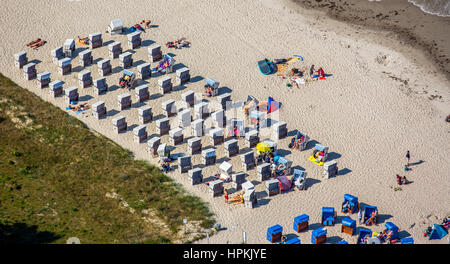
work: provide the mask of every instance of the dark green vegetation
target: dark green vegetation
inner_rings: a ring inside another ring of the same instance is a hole
[[[78,237],[82,243],[168,243],[180,241],[183,227],[182,219],[186,218],[192,223],[197,223],[200,228],[210,228],[213,224],[213,218],[206,205],[198,198],[189,195],[156,167],[143,161],[135,160],[131,152],[124,149],[105,137],[94,134],[78,120],[56,107],[42,100],[32,93],[20,87],[0,74],[0,243],[65,243],[68,237]]]

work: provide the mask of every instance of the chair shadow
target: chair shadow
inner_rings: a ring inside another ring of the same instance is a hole
[[[316,184],[321,182],[322,181],[312,178],[306,178],[306,184],[305,182],[306,188],[309,188]]]
[[[92,65],[97,65],[98,62],[104,59],[105,58],[98,57],[100,58],[93,59]]]
[[[151,40],[145,40],[143,41],[142,42],[142,47],[147,47],[155,43],[155,41]]]
[[[202,76],[197,76],[193,77],[190,79],[190,83],[193,83],[198,82],[204,79]]]
[[[112,74],[118,73],[122,72],[122,67],[118,66],[114,67],[112,70]]]
[[[306,150],[304,151],[309,150],[314,148],[316,144],[319,144],[319,142],[315,140],[310,140],[307,145],[305,149]]]
[[[326,243],[335,244],[340,241],[343,240],[341,237],[337,236],[330,236],[332,237],[327,237],[326,242]]]
[[[134,127],[135,128],[139,126],[137,124],[133,124],[133,125],[127,127],[127,131],[133,131]]]
[[[398,232],[398,234],[399,238],[403,238],[410,237],[411,235],[410,233],[405,230],[402,230]]]
[[[134,61],[133,64],[133,66],[137,66],[145,63],[147,62],[143,60],[137,60],[139,61]]]
[[[109,40],[105,42],[104,41],[103,46],[108,46],[110,44],[116,42],[113,40]]]
[[[258,197],[256,207],[259,207],[264,206],[270,203],[270,199],[264,199],[266,198],[260,199]]]
[[[156,93],[152,94],[149,98],[149,100],[155,100],[159,98],[163,97],[163,95],[159,93]]]
[[[336,176],[334,177],[346,175],[347,174],[351,172],[352,172],[352,170],[347,168],[346,168],[339,170]]]
[[[160,26],[158,25],[150,25],[150,28],[158,28]]]
[[[314,230],[318,229],[322,227],[322,224],[320,223],[312,223],[314,224],[310,224],[309,227],[310,230]]]
[[[94,98],[95,97],[93,97],[90,95],[86,95],[79,97],[79,101],[87,101]]]
[[[114,116],[119,113],[120,113],[120,112],[114,109],[107,111],[107,116]]]
[[[297,131],[299,130],[295,129],[290,131],[289,131],[287,135],[287,137],[292,137],[297,135]]]
[[[392,215],[388,214],[380,214],[378,215],[377,224],[381,224],[385,222],[387,222],[385,221],[393,217]]]
[[[174,87],[172,91],[173,92],[181,91],[187,88],[187,86],[183,85],[178,85],[174,86]]]
[[[186,67],[187,66],[182,63],[175,63],[177,64],[173,65],[173,71],[175,71],[182,68]]]
[[[335,152],[332,152],[328,154],[327,162],[328,161],[329,161],[340,158],[341,156],[340,154]]]
[[[36,59],[34,59],[28,62],[29,63],[33,63],[37,65],[38,64],[42,62],[43,61]]]
[[[275,152],[277,152],[277,154],[283,157],[284,156],[286,156],[292,153],[290,150],[280,149],[279,149]]]
[[[116,90],[120,88],[119,87],[118,85],[112,85],[108,87],[108,91],[111,92]]]
[[[145,101],[143,102],[135,102],[134,105],[133,103],[131,107],[133,108],[137,108],[141,107],[145,105]]]
[[[296,238],[298,238],[298,235],[291,233],[286,235],[286,239],[288,240]]]
[[[73,68],[72,67],[72,72],[80,72],[85,68],[81,66],[77,66]]]
[[[221,95],[227,93],[231,93],[232,91],[233,90],[228,87],[224,86],[223,87],[219,87],[218,90],[218,95]]]

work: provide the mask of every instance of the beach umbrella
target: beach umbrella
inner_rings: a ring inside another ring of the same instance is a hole
[[[264,142],[261,142],[257,144],[256,149],[261,152],[266,152],[270,150],[271,148],[271,147],[268,143]]]

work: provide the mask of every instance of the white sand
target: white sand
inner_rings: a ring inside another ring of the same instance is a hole
[[[281,120],[287,121],[289,130],[299,129],[305,132],[314,140],[328,146],[338,160],[339,168],[351,171],[332,179],[322,179],[322,168],[307,160],[312,150],[302,152],[296,151],[287,155],[296,165],[306,169],[310,179],[308,191],[295,191],[271,197],[262,197],[260,206],[254,209],[224,204],[224,197],[210,198],[205,185],[190,186],[186,176],[177,172],[168,174],[191,192],[209,203],[219,223],[228,229],[210,238],[211,243],[240,243],[243,229],[247,234],[247,243],[268,243],[265,239],[267,227],[277,224],[283,225],[286,234],[293,233],[292,222],[295,216],[305,213],[310,215],[310,225],[316,228],[320,222],[321,206],[340,207],[345,192],[359,197],[360,202],[377,206],[382,220],[391,221],[413,236],[418,243],[431,243],[421,235],[425,226],[419,222],[436,223],[446,214],[450,214],[450,189],[449,172],[450,142],[449,125],[444,122],[444,116],[449,113],[448,84],[421,55],[417,53],[417,62],[408,60],[402,55],[361,35],[382,38],[385,33],[366,32],[301,11],[300,14],[274,0],[230,1],[202,1],[196,0],[174,1],[128,1],[110,0],[50,1],[21,1],[18,9],[17,1],[2,0],[3,14],[0,18],[0,25],[4,40],[0,46],[0,71],[22,86],[63,109],[66,105],[62,97],[54,99],[49,96],[48,89],[37,89],[37,81],[25,81],[21,70],[13,67],[13,54],[22,50],[28,51],[28,58],[43,61],[37,65],[38,72],[50,71],[53,79],[64,80],[65,88],[77,84],[77,73],[62,77],[57,72],[57,66],[51,62],[50,50],[63,44],[65,39],[105,30],[111,19],[120,18],[128,26],[146,17],[159,26],[142,35],[144,40],[151,40],[163,46],[163,52],[176,53],[176,61],[190,67],[192,77],[214,78],[232,90],[232,100],[244,101],[249,93],[264,101],[270,95],[284,104],[279,113]],[[275,76],[264,76],[259,73],[255,63],[262,58],[284,58],[300,53],[305,59],[298,67],[321,66],[333,77],[299,88],[287,88],[284,81]],[[134,152],[137,158],[154,161],[146,151],[147,145],[134,143],[132,131],[117,136],[112,132],[111,116],[100,121],[87,114],[74,115],[90,127]],[[403,191],[394,192],[391,186],[396,186],[395,173],[403,174],[406,150],[411,150],[412,162],[425,161],[405,174],[414,183],[402,187]],[[91,104],[103,99],[109,111],[117,108],[117,95],[123,92],[120,88],[96,98],[92,87],[78,91]],[[187,84],[185,89],[145,102],[153,107],[155,116],[161,114],[161,102],[170,98],[179,100],[181,93],[189,89],[201,93],[203,81]],[[177,50],[165,48],[164,43],[183,36],[192,42],[192,48]],[[339,224],[328,228],[329,243],[334,243],[343,238],[352,243],[355,238],[341,234]],[[49,42],[37,52],[24,45],[39,36]],[[119,113],[126,116],[129,127],[137,123],[137,108]],[[444,97],[436,108],[425,96],[435,94],[434,90],[440,90]],[[146,47],[140,47],[133,56],[135,61],[148,60]],[[104,42],[119,40],[126,51],[126,36],[111,36],[103,34]],[[93,51],[94,59],[107,58],[107,46]],[[117,85],[120,72],[106,77],[110,86]],[[157,78],[150,78],[150,93],[157,93]],[[217,172],[218,165],[204,169],[205,178]],[[310,243],[311,230],[299,235],[303,243]],[[383,71],[409,82],[407,87],[389,77]],[[241,170],[239,156],[232,158],[235,172]],[[377,63],[374,59],[380,55],[388,55],[385,65]],[[289,138],[279,141],[279,147],[286,150]],[[187,147],[185,142],[172,153],[185,152]],[[97,66],[89,66],[94,78],[98,78]],[[256,186],[259,197],[263,195],[264,183]],[[150,134],[155,134],[155,122],[147,125]],[[251,170],[249,179],[255,181],[256,170]],[[219,158],[224,157],[222,144],[218,149]],[[194,164],[200,164],[200,154],[193,158]],[[113,68],[118,67],[118,58],[112,61]],[[384,226],[370,228],[378,232],[383,230]],[[72,65],[79,66],[77,57]],[[432,243],[446,243],[444,239]],[[165,135],[162,142],[169,142]],[[424,89],[428,95],[420,95]],[[204,137],[204,147],[208,140]]]

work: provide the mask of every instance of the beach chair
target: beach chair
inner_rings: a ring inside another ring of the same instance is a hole
[[[366,205],[364,208],[363,214],[364,224],[367,226],[376,225],[378,216],[378,211],[376,206],[372,206]]]
[[[298,169],[294,169],[293,173],[294,175],[292,179],[292,184],[294,184],[298,189],[302,190],[306,190],[306,172],[303,170]]]
[[[372,236],[372,231],[368,229],[362,228],[361,227],[358,234],[357,243],[358,244],[365,244]],[[367,241],[366,239],[367,236]]]
[[[119,80],[119,86],[123,88],[134,89],[137,85],[136,75],[132,72],[128,70],[123,70],[123,74],[121,78]]]
[[[274,243],[280,241],[281,241],[282,232],[283,230],[282,226],[278,225],[271,226],[273,227],[268,228],[266,238],[269,242]]]
[[[327,159],[328,153],[329,148],[320,144],[316,144],[312,154],[309,158],[310,161],[315,163],[319,165],[320,166],[322,166]]]
[[[390,238],[391,240],[395,240],[398,239],[398,235],[399,229],[396,225],[391,222],[386,222],[385,224],[385,228],[390,231],[392,231],[392,234]]]
[[[322,225],[325,226],[334,226],[336,213],[333,207],[322,207]]]
[[[205,81],[206,84],[204,86],[206,95],[209,96],[217,96],[218,94],[219,84],[220,84],[219,82],[209,78],[205,79]],[[208,90],[209,92],[206,91]]]
[[[344,197],[344,202],[342,203],[342,207],[341,212],[344,213],[352,213],[350,214],[356,213],[358,212],[360,208],[359,205],[358,198],[349,194],[345,194]]]
[[[356,221],[350,218],[347,217],[343,219],[342,222],[341,232],[344,233],[348,234],[352,236],[353,236],[356,230]]]
[[[310,139],[306,134],[300,131],[297,131],[297,133],[295,137],[293,137],[293,141],[295,142],[291,142],[289,145],[290,148],[294,148],[294,147],[302,151],[303,150],[305,150]]]
[[[283,176],[290,175],[291,173],[291,168],[293,163],[292,161],[280,156],[274,156],[274,161],[277,166],[280,164],[283,165],[279,168],[281,169],[278,169],[277,174]]]
[[[321,227],[320,228],[313,231],[311,237],[311,243],[314,244],[321,244],[326,242],[326,239],[327,231],[325,228]]]
[[[295,230],[298,234],[299,233],[303,231],[308,230],[309,226],[309,217],[307,214],[303,214],[294,218],[293,226],[294,232]]]

